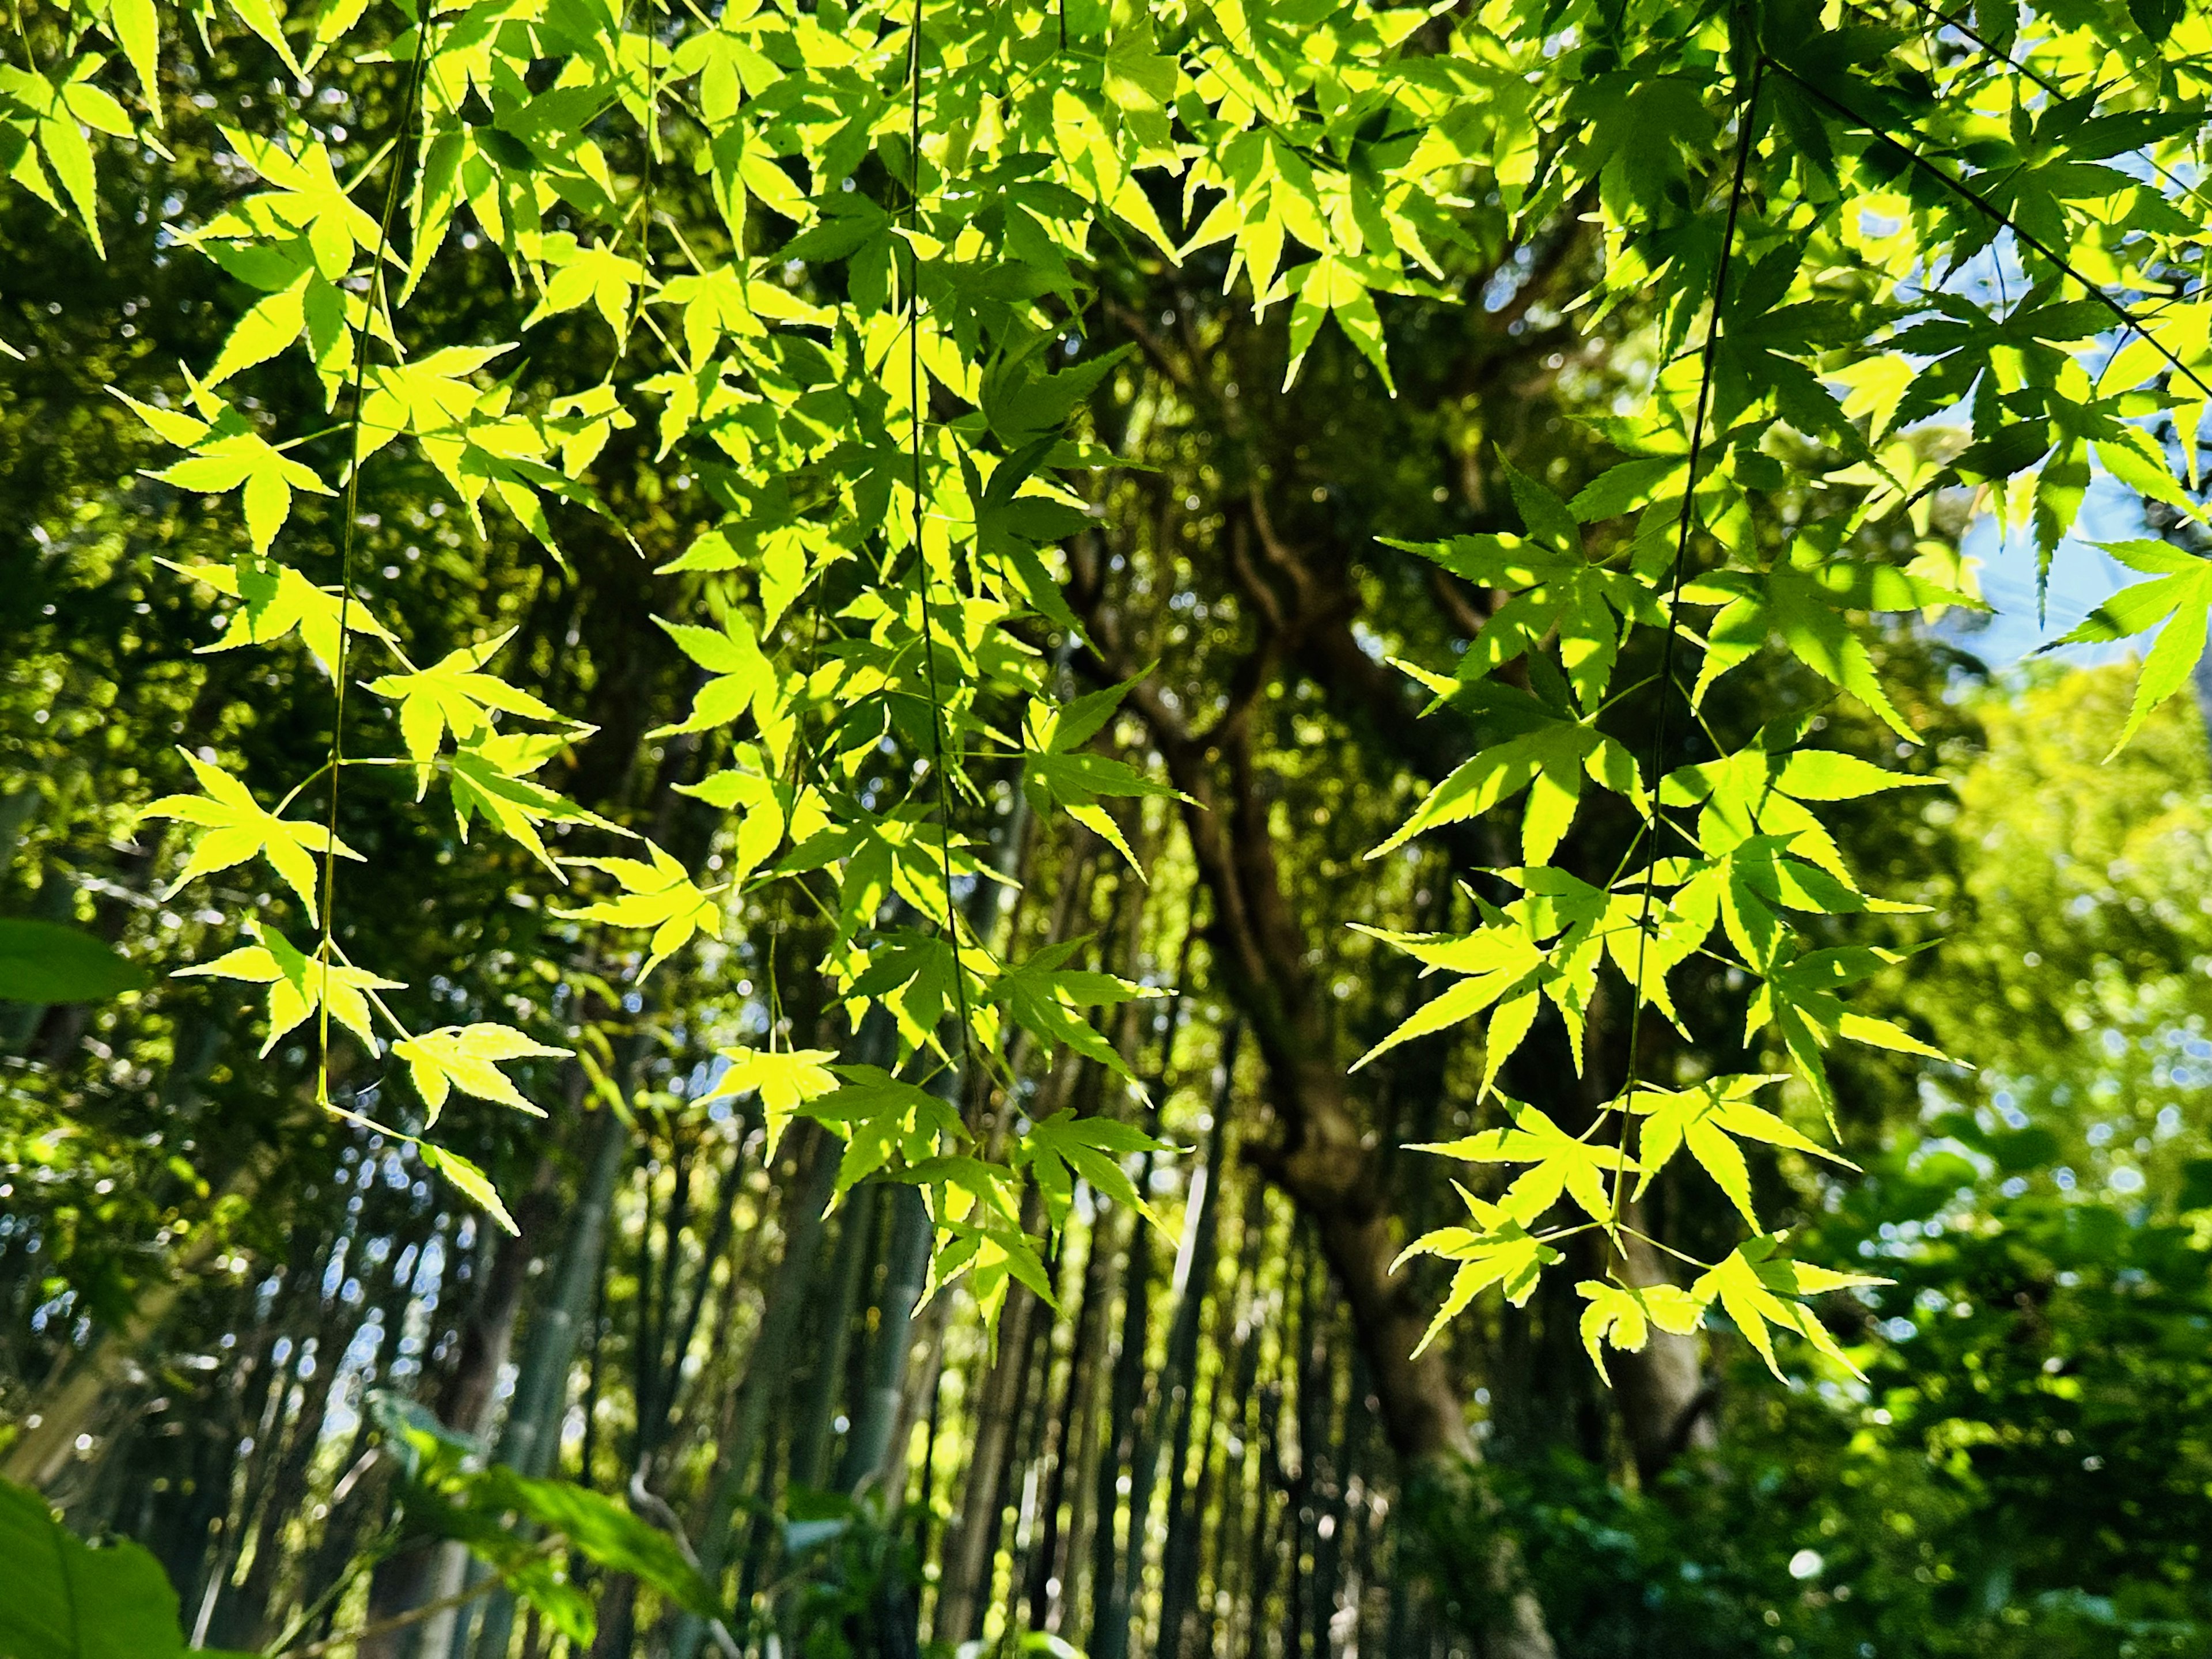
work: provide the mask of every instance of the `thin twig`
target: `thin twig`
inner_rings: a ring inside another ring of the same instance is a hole
[[[2024,60],[2014,58],[1978,32],[1965,13],[1949,15],[1925,0],[1907,0],[1916,9],[1954,30],[1984,52],[2024,77],[2033,81],[2054,98],[2071,98],[2064,87]],[[2155,172],[2166,182],[2210,206],[2212,202],[2201,185],[2185,179],[2159,161],[2145,144],[2130,153],[2142,155]],[[2092,88],[2092,97],[2102,96],[2104,82]]]
[[[921,253],[910,240],[908,336],[912,450],[913,534],[923,636],[925,673],[931,709],[931,743],[939,804],[941,875],[945,891],[944,928],[952,951],[952,971],[963,1055],[970,1048],[971,1024],[957,907],[954,897],[950,847],[952,823],[950,781],[945,761],[944,706],[938,680],[931,571],[924,545],[925,508],[923,442],[927,393],[919,355]],[[918,231],[922,104],[921,81],[923,20],[922,0],[915,0],[909,54],[909,174],[905,216],[909,234]]]
[[[1914,164],[2000,224],[2086,290],[2087,297],[2111,312],[2119,323],[2143,339],[2175,369],[2212,400],[2212,387],[2170,350],[2126,307],[2039,236],[2024,228],[1985,196],[1893,136],[1865,115],[1853,110],[1781,62],[1762,53],[1761,64],[1769,64],[1821,103],[1895,149]]]
[[[319,959],[327,976],[331,959],[340,784],[343,769],[343,733],[347,697],[349,616],[358,520],[358,501],[368,339],[379,302],[388,292],[384,265],[402,193],[407,138],[423,92],[430,50],[430,19],[426,10],[421,21],[398,131],[392,147],[392,162],[361,323],[355,331],[349,422],[349,459],[343,507],[340,600],[334,667],[335,700],[329,768]],[[320,1059],[318,1079],[319,1104],[330,1108],[330,999],[325,996],[319,1012],[318,1034]]]
[[[567,1544],[565,1535],[556,1533],[544,1540],[515,1563],[496,1570],[474,1585],[380,1621],[294,1649],[281,1651],[272,1659],[318,1659],[319,1656],[401,1629],[407,1628],[473,1601],[502,1585],[524,1563],[550,1553]]]
[[[1672,571],[1666,632],[1658,676],[1662,689],[1653,737],[1650,796],[1645,834],[1650,837],[1638,922],[1638,940],[1622,1103],[1622,1146],[1625,1152],[1629,1126],[1627,1103],[1636,1086],[1655,889],[1662,848],[1660,841],[1662,778],[1674,678],[1673,662],[1679,631],[1674,621],[1686,576],[1688,547],[1696,517],[1695,497],[1719,340],[1726,284],[1754,137],[1756,115],[1765,58],[1754,62],[1749,93],[1739,116],[1739,136],[1722,247],[1717,267],[1690,443],[1677,546]],[[1620,1223],[1626,1158],[1616,1160],[1613,1182],[1613,1214],[1607,1234]]]

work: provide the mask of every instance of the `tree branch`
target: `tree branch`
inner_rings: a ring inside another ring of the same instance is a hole
[[[517,1562],[500,1568],[470,1587],[381,1620],[279,1653],[273,1659],[319,1659],[319,1656],[421,1623],[477,1600],[502,1586],[524,1563],[550,1554],[567,1543],[566,1535],[556,1533],[540,1541]]]

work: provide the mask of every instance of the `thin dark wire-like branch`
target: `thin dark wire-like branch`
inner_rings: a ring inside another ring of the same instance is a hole
[[[1650,794],[1644,834],[1650,837],[1637,927],[1638,939],[1625,1078],[1620,1102],[1623,1114],[1621,1153],[1613,1170],[1611,1232],[1620,1218],[1631,1098],[1636,1087],[1657,865],[1661,855],[1661,789],[1674,678],[1674,658],[1679,630],[1674,619],[1686,578],[1688,546],[1696,520],[1695,498],[1715,370],[1727,281],[1755,134],[1755,122],[1765,58],[1754,61],[1749,93],[1739,116],[1739,134],[1721,252],[1717,267],[1690,441],[1686,483],[1667,609],[1667,624],[1659,672],[1660,698],[1653,735]]]
[[[1939,167],[1912,147],[1891,135],[1869,118],[1852,109],[1781,62],[1762,53],[1761,64],[1770,64],[1814,99],[1895,149],[1915,165],[2001,225],[2085,289],[2087,296],[2110,312],[2120,324],[2146,341],[2172,368],[2212,400],[2212,386],[2161,343],[2136,315],[2039,236],[2024,228],[1984,194]]]
[[[1960,34],[1984,53],[2023,77],[2031,81],[2056,98],[2070,98],[2076,95],[2027,62],[2012,57],[1980,33],[1966,14],[1949,15],[1925,0],[1906,0],[1910,5]],[[2201,185],[2181,178],[2148,153],[2148,146],[2139,146],[2134,153],[2142,155],[2154,171],[2166,182],[2211,207],[2212,201]],[[2099,82],[2092,90],[2092,95],[2101,97],[2106,83]]]
[[[923,637],[925,674],[931,710],[931,743],[939,800],[940,866],[945,896],[944,930],[952,949],[952,974],[963,1054],[969,1047],[971,1028],[951,862],[951,795],[945,759],[944,708],[936,667],[936,643],[931,574],[923,540],[926,514],[924,439],[927,389],[919,353],[921,253],[910,238],[908,343],[912,453],[913,535]],[[909,174],[905,214],[908,233],[918,231],[922,104],[921,78],[924,0],[915,0],[909,54]]]
[[[361,323],[356,330],[349,428],[349,461],[343,498],[338,624],[333,669],[335,696],[326,808],[319,962],[323,978],[319,1012],[318,1103],[329,1108],[331,1066],[329,979],[332,952],[339,795],[343,768],[343,731],[347,700],[349,617],[358,520],[358,501],[368,339],[378,307],[388,291],[385,267],[402,191],[408,137],[426,84],[432,24],[426,8],[417,26],[416,52],[400,114],[400,129],[392,145],[392,166]]]

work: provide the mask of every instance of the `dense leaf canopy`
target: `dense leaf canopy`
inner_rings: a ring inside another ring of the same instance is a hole
[[[1538,1499],[1454,1484],[1476,1452],[1451,1352],[1533,1328],[1613,1386],[1640,1485],[1711,1437],[1699,1368],[1720,1342],[1901,1421],[1941,1394],[1875,1316],[2017,1249],[2153,1277],[2202,1323],[2201,1130],[2162,1097],[2196,1034],[2203,748],[2186,716],[2212,606],[2198,438],[2212,384],[2203,165],[2212,19],[2173,0],[1978,6],[1511,0],[1457,5],[585,0],[26,0],[0,77],[9,299],[0,487],[39,544],[13,589],[9,817],[42,915],[0,923],[8,1041],[41,1081],[7,1109],[53,1239],[34,1329],[125,1365],[179,1294],[137,1257],[316,1259],[307,1230],[266,1199],[387,1174],[384,1249],[430,1214],[480,1216],[541,1259],[565,1188],[578,1219],[486,1468],[387,1401],[417,1524],[470,1545],[500,1585],[479,1650],[505,1655],[510,1591],[576,1644],[598,1628],[555,1559],[649,1587],[682,1659],[742,1624],[738,1516],[779,1379],[735,1387],[712,1436],[676,1413],[703,1308],[734,1316],[740,1155],[787,1175],[776,1224],[796,1276],[827,1225],[890,1358],[848,1494],[904,1479],[908,1322],[973,1305],[984,1381],[1016,1404],[1075,1268],[1121,1249],[1135,1287],[1183,1212],[1163,1368],[1189,1411],[1232,1094],[1257,1094],[1233,1136],[1329,1273],[1388,1445],[1473,1517]],[[662,1531],[547,1480],[630,1136],[667,1150],[645,1176],[629,1497]],[[2027,677],[1994,697],[1962,649],[1984,615],[1970,535],[2033,550],[2039,623],[2056,561],[2118,515],[2124,586],[2047,641],[2144,647],[2132,688]],[[1094,1645],[1120,1659],[1145,1568],[1112,1565],[1117,1503],[1141,1534],[1170,1419],[1116,1369],[1104,1412],[1133,1428],[1102,1492]],[[1556,1559],[1484,1523],[1461,1615],[1520,1659],[1554,1651]],[[1959,1203],[2027,1206],[2002,1243],[1936,1201],[1908,1220],[1958,1244],[1915,1254],[1856,1211],[1948,1158]],[[957,1642],[989,1624],[1000,1469],[988,1463],[941,1599],[934,1631]],[[46,1485],[79,1450],[91,1404],[27,1417],[9,1473]],[[2059,1162],[2145,1207],[2108,1237],[2027,1179]],[[707,1138],[739,1126],[706,1249],[680,1243]],[[695,1538],[648,1489],[660,1455],[702,1508]],[[1163,1562],[1163,1639],[1197,1599]],[[2129,1103],[2077,1130],[2068,1090]],[[826,1437],[792,1480],[827,1489]]]

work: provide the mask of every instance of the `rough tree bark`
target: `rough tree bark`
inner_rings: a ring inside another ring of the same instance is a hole
[[[1478,1455],[1461,1400],[1437,1349],[1413,1357],[1429,1319],[1409,1277],[1393,1281],[1389,1267],[1397,1251],[1385,1190],[1351,1100],[1331,1003],[1310,969],[1316,958],[1286,894],[1255,763],[1249,717],[1273,667],[1279,635],[1271,629],[1239,672],[1228,711],[1210,730],[1198,734],[1150,676],[1133,686],[1127,705],[1143,719],[1174,782],[1187,798],[1182,820],[1212,911],[1206,931],[1216,974],[1250,1029],[1264,1062],[1277,1139],[1248,1154],[1310,1218],[1370,1365],[1387,1433],[1409,1481],[1455,1482]],[[1552,1659],[1553,1650],[1535,1598],[1521,1583],[1516,1551],[1501,1535],[1490,1554],[1496,1599],[1504,1610],[1488,1637],[1498,1659]],[[1122,631],[1098,584],[1096,557],[1080,562],[1071,595],[1102,655],[1092,667],[1108,684],[1136,677],[1121,653]]]

